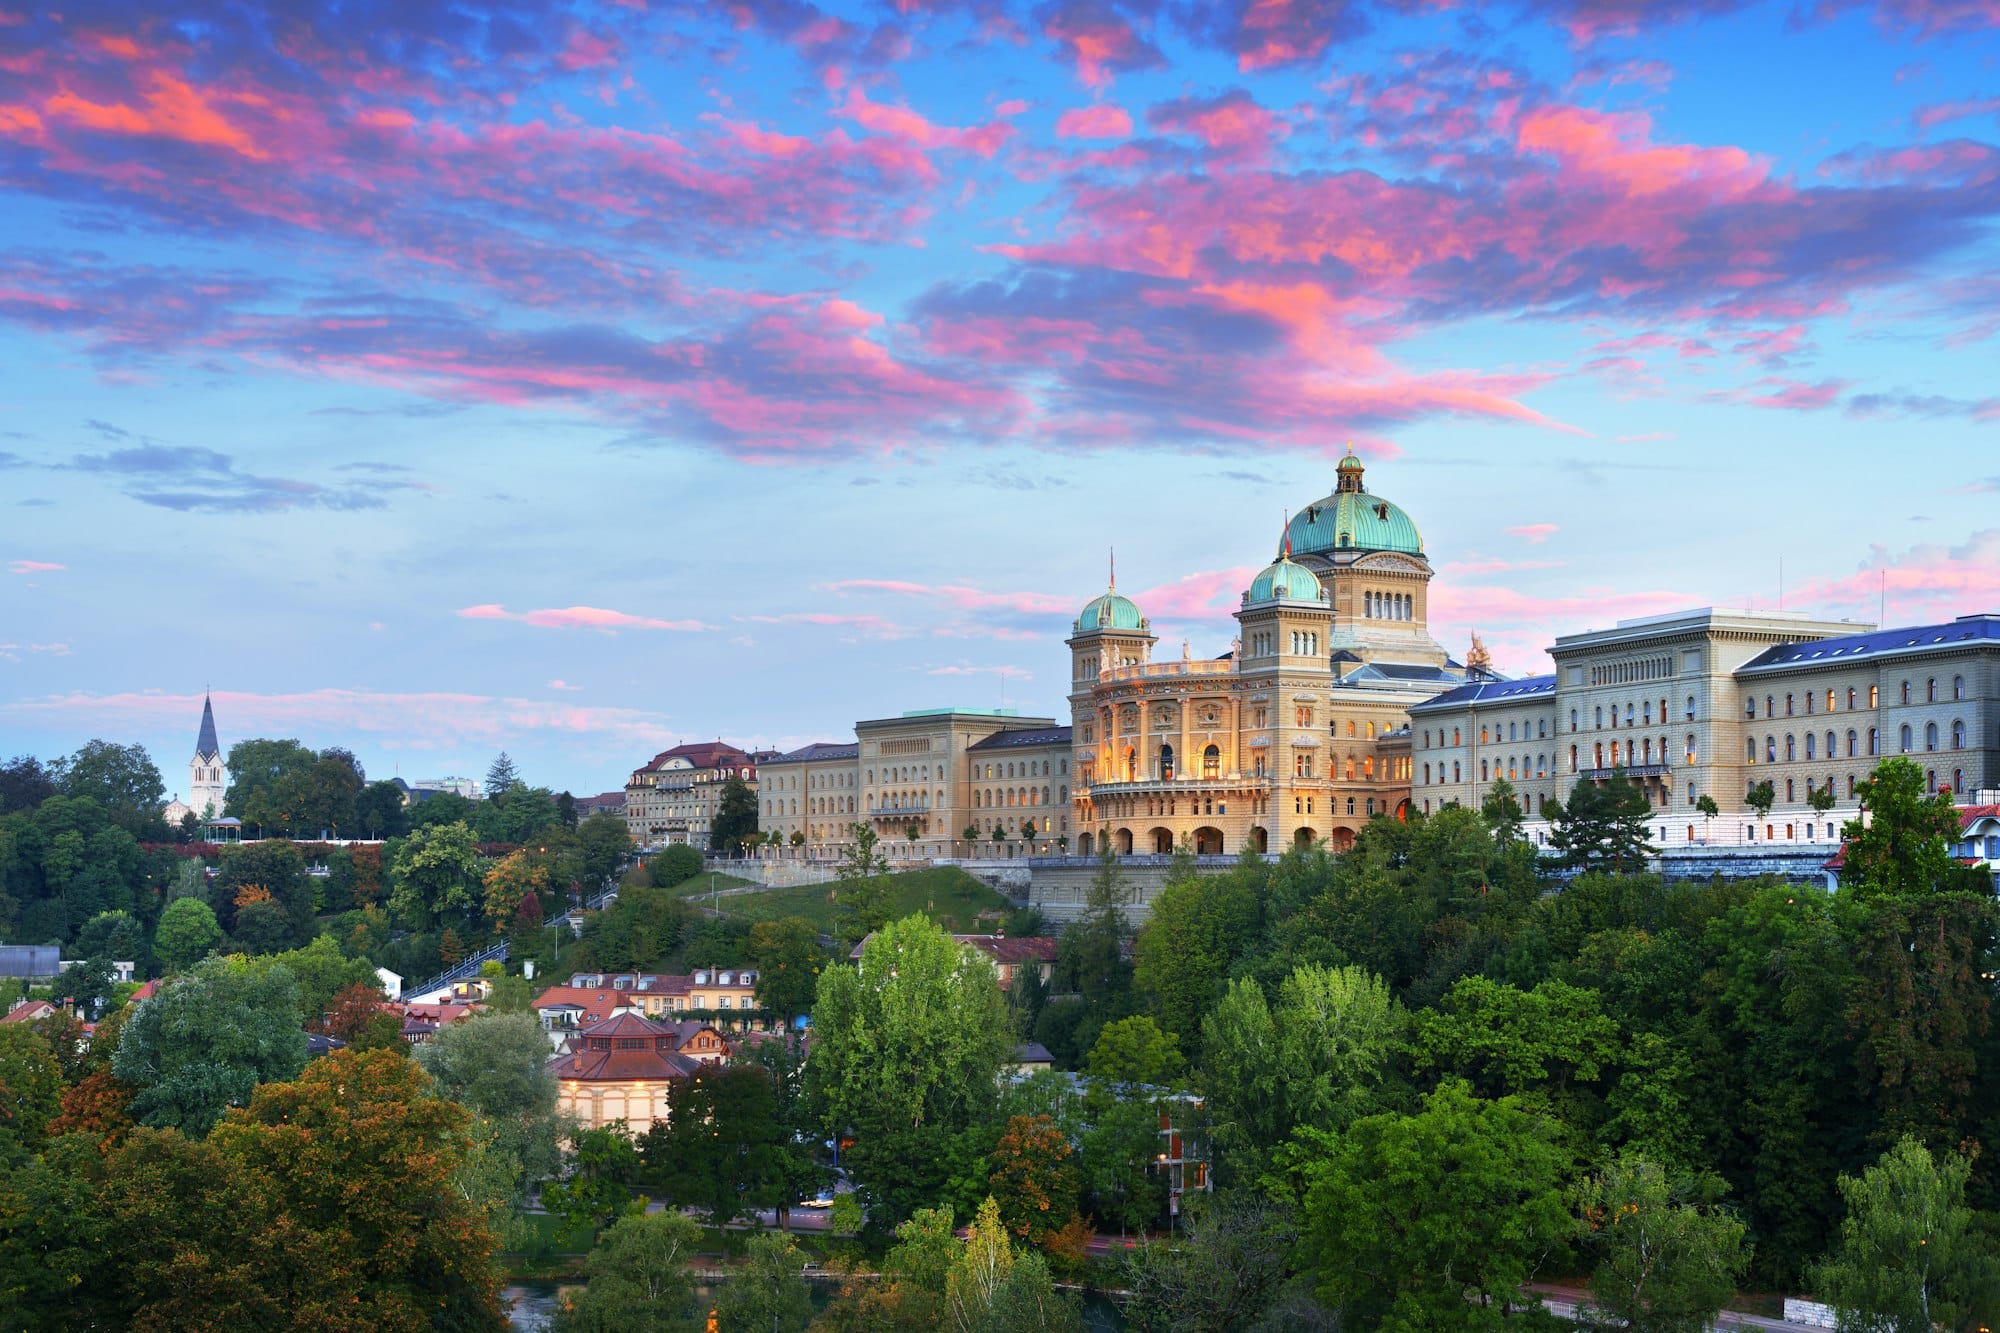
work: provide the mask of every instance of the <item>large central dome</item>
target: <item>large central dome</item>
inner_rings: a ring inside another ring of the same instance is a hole
[[[1343,552],[1394,551],[1420,556],[1423,551],[1421,535],[1416,525],[1398,505],[1367,493],[1362,485],[1363,466],[1351,452],[1339,463],[1337,491],[1299,512],[1290,521],[1287,530],[1293,554],[1330,556]]]

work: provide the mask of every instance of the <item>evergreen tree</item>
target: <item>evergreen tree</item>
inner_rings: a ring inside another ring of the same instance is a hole
[[[748,843],[758,832],[758,803],[755,794],[741,777],[732,774],[724,783],[719,796],[717,810],[711,825],[711,851],[740,854]]]
[[[487,800],[502,801],[522,782],[517,767],[507,752],[502,750],[489,767],[485,778],[484,793]]]
[[[1581,870],[1603,869],[1622,874],[1636,872],[1658,851],[1650,845],[1647,825],[1654,812],[1643,788],[1631,782],[1621,767],[1602,785],[1586,780],[1575,785],[1568,802],[1550,805],[1550,842],[1563,856],[1565,864]]]

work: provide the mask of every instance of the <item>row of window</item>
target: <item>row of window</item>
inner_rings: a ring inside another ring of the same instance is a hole
[[[1624,727],[1651,726],[1654,720],[1653,703],[1649,698],[1636,705],[1629,700],[1624,703]],[[1593,729],[1606,729],[1607,709],[1601,706],[1594,708]],[[1695,721],[1697,707],[1696,696],[1688,695],[1685,705],[1685,720]],[[1617,729],[1621,726],[1618,705],[1614,702],[1608,710],[1609,729]],[[1569,730],[1574,733],[1580,730],[1580,711],[1572,707],[1569,716]],[[1661,723],[1668,721],[1668,700],[1662,697],[1658,702],[1658,718]]]
[[[1592,686],[1611,685],[1666,678],[1673,674],[1673,665],[1670,655],[1624,662],[1599,665],[1592,668],[1590,682]]]
[[[974,789],[974,808],[995,808],[1004,806],[1037,805],[1047,806],[1058,801],[1064,803],[1068,802],[1068,789],[1066,785],[1055,788],[1049,786],[1000,789]]]
[[[844,797],[816,797],[806,798],[806,812],[808,816],[839,813],[855,813],[855,797]],[[796,798],[777,798],[764,802],[764,814],[769,817],[799,816],[800,812],[800,801]]]
[[[1364,594],[1364,618],[1400,621],[1414,621],[1414,597],[1408,594],[1369,592]]]
[[[1924,702],[1933,703],[1941,701],[1941,683],[1938,677],[1928,677],[1924,684]],[[1963,675],[1954,675],[1949,682],[1949,700],[1958,701],[1965,697],[1965,683]],[[1900,681],[1899,692],[1900,703],[1906,705],[1914,702],[1913,681],[1907,679]],[[1798,694],[1788,692],[1783,697],[1784,716],[1794,716],[1800,698]],[[1858,707],[1861,696],[1857,686],[1846,689],[1846,707],[1851,711]],[[1835,712],[1838,697],[1835,689],[1824,690],[1824,711]],[[1777,695],[1767,694],[1764,701],[1765,718],[1777,716]],[[1879,687],[1872,685],[1867,688],[1866,705],[1869,709],[1879,708]],[[1817,695],[1808,690],[1802,695],[1805,714],[1810,715],[1815,711]],[[1755,718],[1756,714],[1756,699],[1752,696],[1745,699],[1745,717]]]
[[[1966,724],[1961,720],[1954,720],[1949,727],[1949,749],[1958,750],[1966,748]],[[1924,751],[1937,751],[1940,747],[1940,727],[1934,722],[1925,725],[1922,735]],[[1899,728],[1898,740],[1900,753],[1910,753],[1916,749],[1916,735],[1911,725],[1905,724]],[[1763,743],[1764,763],[1778,763],[1779,745],[1775,735],[1766,735]],[[1795,762],[1801,757],[1796,736],[1788,734],[1783,739],[1784,762]],[[1872,756],[1879,754],[1879,732],[1871,727],[1866,731],[1867,755]],[[1809,760],[1816,758],[1816,735],[1809,732],[1804,735],[1803,758]],[[1857,757],[1859,738],[1856,729],[1845,732],[1847,757]],[[1831,758],[1837,755],[1837,735],[1829,730],[1825,735],[1825,756]],[[1758,763],[1758,744],[1755,737],[1746,739],[1746,762]]]

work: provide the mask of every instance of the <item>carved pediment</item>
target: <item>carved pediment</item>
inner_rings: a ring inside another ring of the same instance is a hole
[[[1389,571],[1421,574],[1428,572],[1424,566],[1403,556],[1391,553],[1377,553],[1365,557],[1355,562],[1353,568],[1374,571]]]

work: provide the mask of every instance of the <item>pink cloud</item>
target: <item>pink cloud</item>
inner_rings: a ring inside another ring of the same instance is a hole
[[[1099,103],[1087,107],[1073,108],[1062,113],[1056,122],[1055,131],[1058,137],[1108,139],[1129,137],[1133,129],[1132,117],[1123,108],[1113,104]]]
[[[213,702],[243,734],[297,735],[327,740],[365,736],[395,748],[427,752],[491,753],[499,741],[528,734],[555,733],[596,741],[609,756],[637,747],[655,748],[678,737],[662,715],[639,709],[583,706],[546,700],[456,692],[388,692],[327,688],[283,693],[214,691]],[[61,717],[126,731],[178,729],[201,705],[201,696],[140,692],[100,694],[77,692],[0,702],[0,717],[43,722]]]
[[[1262,161],[1268,157],[1275,142],[1287,129],[1275,115],[1257,103],[1253,96],[1241,88],[1210,98],[1183,98],[1153,106],[1146,115],[1149,125],[1166,132],[1194,135],[1218,157],[1238,161]]]
[[[1769,389],[1764,393],[1744,393],[1739,400],[1754,406],[1782,410],[1817,411],[1833,405],[1852,381],[1833,377],[1814,384],[1777,377],[1766,377],[1757,381],[1755,387]]]
[[[212,97],[164,71],[154,71],[138,108],[124,103],[100,104],[64,91],[49,98],[41,109],[49,119],[69,121],[93,132],[176,139],[193,144],[223,147],[252,160],[265,160],[271,155],[255,143],[249,133],[214,107]]]
[[[883,617],[868,615],[846,615],[822,612],[803,613],[756,614],[733,617],[737,622],[770,625],[803,625],[852,631],[863,637],[877,639],[898,639],[908,637],[912,631]]]
[[[1047,594],[1028,592],[990,592],[962,585],[890,580],[856,579],[837,581],[823,586],[836,593],[871,592],[941,601],[961,610],[976,611],[997,609],[1032,615],[1072,613],[1071,599]]]
[[[877,133],[904,140],[926,150],[948,148],[964,150],[982,158],[990,158],[1016,131],[1005,119],[996,119],[980,126],[963,128],[938,125],[910,108],[873,102],[859,85],[850,85],[838,113]]]
[[[2000,115],[2000,97],[1979,97],[1929,104],[1918,108],[1912,115],[1912,122],[1918,129],[1927,129],[1956,120],[1991,115]]]
[[[567,629],[588,629],[611,632],[621,629],[639,629],[693,632],[709,630],[715,627],[693,619],[667,620],[638,616],[614,610],[584,606],[511,612],[499,604],[481,604],[460,609],[454,614],[465,619],[514,621],[544,628]]]
[[[1520,538],[1531,544],[1539,544],[1559,530],[1558,525],[1551,523],[1537,523],[1507,528],[1505,531],[1508,535]]]
[[[1650,137],[1651,119],[1642,113],[1603,113],[1572,106],[1547,106],[1527,113],[1520,121],[1516,140],[1523,151],[1553,155],[1569,170],[1599,180],[1633,197],[1643,198],[1697,189],[1711,201],[1741,198],[1764,185],[1769,171],[1742,149],[1653,144]]]
[[[1961,614],[2000,607],[2000,527],[1975,531],[1957,545],[1919,544],[1894,554],[1881,545],[1871,545],[1869,558],[1849,575],[1805,578],[1788,596],[1788,604],[1814,605],[1874,621],[1878,604],[1886,595],[1888,624],[1898,625],[1950,619]]]
[[[7,568],[11,574],[22,575],[35,573],[61,571],[66,569],[65,565],[58,563],[21,559],[10,561]]]
[[[1240,606],[1242,596],[1259,570],[1260,566],[1243,566],[1190,574],[1170,583],[1156,586],[1130,595],[1143,614],[1153,619],[1174,621],[1210,619],[1231,614]]]

